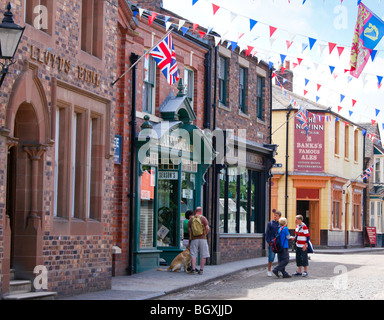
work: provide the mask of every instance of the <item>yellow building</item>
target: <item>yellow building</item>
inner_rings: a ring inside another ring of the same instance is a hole
[[[350,246],[363,246],[363,221],[365,186],[360,176],[363,172],[364,148],[364,140],[363,129],[359,126],[333,112],[328,108],[297,95],[278,86],[273,86],[273,100],[272,143],[278,145],[275,167],[273,173],[271,192],[271,209],[278,209],[288,220],[288,226],[291,231],[295,228],[295,217],[298,213],[304,216],[304,221],[309,227],[312,245],[331,247]],[[306,117],[308,121],[308,133],[298,120],[300,109],[307,111]]]

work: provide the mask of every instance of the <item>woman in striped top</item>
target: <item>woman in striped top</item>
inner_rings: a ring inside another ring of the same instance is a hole
[[[310,238],[309,230],[305,223],[303,223],[303,216],[299,215],[295,219],[296,225],[295,235],[296,245],[296,262],[298,269],[293,275],[295,276],[299,276],[308,277],[308,253],[307,249]],[[304,271],[302,274],[302,269],[304,266]]]

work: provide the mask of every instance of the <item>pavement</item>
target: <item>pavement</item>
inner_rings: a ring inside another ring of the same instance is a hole
[[[204,269],[204,274],[200,275],[196,274],[192,275],[184,272],[167,272],[157,271],[156,269],[147,271],[129,276],[121,276],[113,277],[111,289],[107,290],[84,294],[63,298],[57,298],[57,300],[151,300],[168,294],[173,293],[227,277],[238,272],[267,266],[267,257],[256,258],[232,262],[219,265],[206,265]],[[315,254],[346,254],[376,252],[384,252],[384,248],[367,248],[333,249],[315,249]],[[290,256],[291,260],[295,259],[295,254],[291,252]],[[164,269],[167,267],[159,267]]]

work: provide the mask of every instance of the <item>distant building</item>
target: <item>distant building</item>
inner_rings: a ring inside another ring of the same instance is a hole
[[[274,84],[272,93],[273,99],[273,130],[272,142],[278,145],[276,160],[277,165],[273,170],[271,207],[281,211],[288,219],[288,226],[292,233],[295,226],[295,216],[299,214],[303,215],[304,221],[309,227],[311,240],[314,245],[329,247],[352,246],[363,246],[364,212],[366,205],[364,194],[366,186],[360,177],[364,170],[364,139],[362,127],[334,113],[325,107],[287,90],[282,86]],[[298,119],[299,106],[309,113],[302,115],[308,120],[308,133],[302,126]],[[291,75],[291,71],[287,69],[284,77]],[[292,83],[292,77],[288,83]]]

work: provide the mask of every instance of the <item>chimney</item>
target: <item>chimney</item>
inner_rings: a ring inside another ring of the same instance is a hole
[[[293,92],[293,73],[290,68],[290,61],[286,60],[285,63],[285,67],[281,66],[281,70],[276,71],[277,78],[276,76],[276,85],[280,85],[284,87],[287,91]]]
[[[145,9],[152,11],[159,12],[161,12],[161,8],[163,7],[163,1],[161,0],[137,0],[137,5],[142,8]]]

